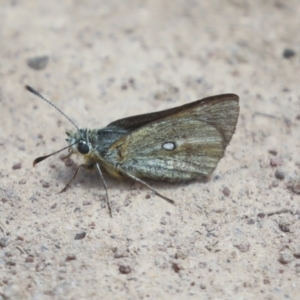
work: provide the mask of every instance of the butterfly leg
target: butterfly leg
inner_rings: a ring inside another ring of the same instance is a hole
[[[82,164],[78,166],[74,174],[70,180],[67,184],[61,191],[60,193],[62,193],[66,191],[69,187],[72,182],[76,177],[80,168],[90,169],[94,167],[94,165],[84,164]],[[112,217],[112,213],[108,195],[107,186],[101,171],[99,164],[96,164],[96,167],[98,171],[104,186],[106,194],[107,203],[109,211],[110,217]]]
[[[79,169],[83,167],[87,169],[91,167],[88,165],[87,165],[82,164],[78,166],[74,174],[70,180],[67,184],[60,192],[61,193],[65,192],[69,187],[71,183],[76,177],[79,170]]]
[[[175,205],[175,204],[174,200],[171,199],[161,194],[153,188],[148,184],[140,179],[130,174],[125,172],[122,170],[120,170],[124,175],[134,180],[135,181],[140,183],[145,186],[151,190],[158,196],[170,203],[174,205]]]
[[[105,189],[106,194],[106,198],[109,211],[110,217],[112,217],[112,212],[109,200],[107,186],[104,178],[99,164],[97,162],[96,167],[97,169],[101,178],[103,184]]]

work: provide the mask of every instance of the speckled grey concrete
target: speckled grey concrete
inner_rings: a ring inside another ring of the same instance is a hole
[[[0,152],[0,299],[298,299],[300,287],[300,203],[299,159],[300,147],[300,17],[300,2],[296,0],[286,1],[98,1],[15,1],[1,1],[0,20]],[[177,202],[177,206],[170,205],[143,187],[130,181],[120,181],[106,177],[113,210],[113,219],[109,217],[104,201],[104,190],[96,173],[81,171],[73,186],[66,193],[58,194],[72,175],[79,160],[65,164],[58,154],[33,168],[32,161],[38,156],[50,153],[65,146],[65,131],[73,126],[54,110],[24,89],[25,84],[31,84],[57,105],[80,126],[101,127],[117,119],[132,115],[165,109],[215,94],[231,92],[239,94],[241,111],[235,135],[212,177],[208,183],[195,182],[187,184],[150,183],[159,191]],[[283,55],[285,49],[293,50]]]

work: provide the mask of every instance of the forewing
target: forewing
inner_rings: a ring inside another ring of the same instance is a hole
[[[205,102],[207,103],[215,100],[220,97],[227,98],[238,98],[238,96],[234,94],[226,94],[224,95],[214,96],[188,103],[184,105],[169,109],[151,113],[137,115],[117,120],[107,125],[108,128],[135,129],[155,121],[174,114],[194,107],[202,103],[202,106]]]
[[[238,100],[238,96],[230,94],[206,98],[168,111],[172,111],[169,115],[154,121],[133,131],[116,142],[109,149],[107,155],[117,157],[119,169],[125,173],[129,173],[138,177],[148,177],[156,179],[164,179],[173,181],[190,179],[211,174],[215,168],[231,138],[234,132],[239,112]]]

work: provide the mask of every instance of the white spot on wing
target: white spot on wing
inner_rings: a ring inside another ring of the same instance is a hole
[[[162,148],[168,151],[171,151],[175,149],[176,147],[175,143],[173,142],[168,142],[164,143],[162,147],[164,147]]]

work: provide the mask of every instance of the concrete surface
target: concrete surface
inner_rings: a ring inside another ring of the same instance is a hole
[[[300,178],[300,84],[300,2],[296,0],[284,1],[219,1],[116,1],[35,1],[1,0],[0,5],[0,114],[0,225],[0,299],[299,299],[300,285]],[[119,181],[106,176],[113,210],[113,219],[109,217],[104,200],[104,190],[96,173],[81,171],[72,187],[64,194],[57,194],[68,181],[80,160],[75,158],[65,164],[60,153],[32,168],[33,159],[66,146],[65,131],[73,126],[51,107],[26,91],[24,84],[32,85],[58,106],[81,127],[100,128],[117,119],[132,115],[165,109],[215,94],[233,92],[240,96],[240,114],[236,132],[209,183],[194,182],[187,184],[150,183],[159,191],[177,202],[177,206],[170,205],[145,188],[131,181]]]

